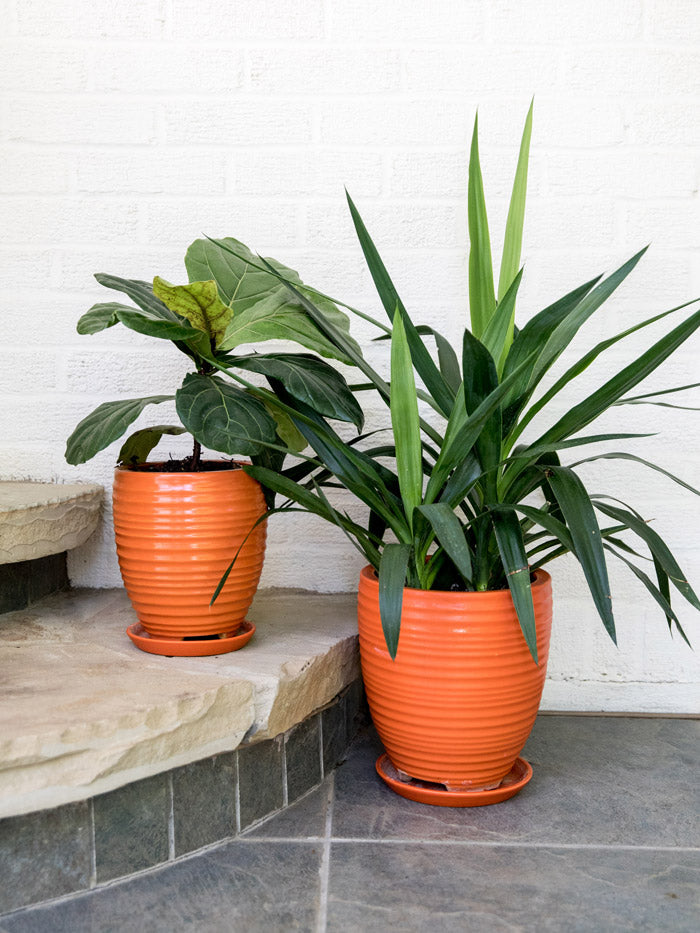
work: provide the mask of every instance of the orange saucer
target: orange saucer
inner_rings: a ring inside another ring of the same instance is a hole
[[[237,650],[245,645],[252,637],[255,631],[254,624],[246,620],[238,628],[235,632],[218,638],[188,639],[173,639],[150,635],[140,623],[135,623],[128,627],[126,631],[128,636],[137,647],[146,652],[160,655],[181,657],[218,655]]]
[[[517,758],[511,770],[498,787],[490,790],[468,791],[449,791],[440,785],[413,779],[406,781],[401,779],[385,752],[376,761],[376,771],[389,787],[402,797],[425,804],[448,807],[472,807],[488,805],[505,801],[519,792],[531,779],[533,772],[531,765],[525,759]]]

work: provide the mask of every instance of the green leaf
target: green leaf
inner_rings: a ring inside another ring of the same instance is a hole
[[[408,524],[411,529],[413,510],[422,502],[422,453],[418,406],[411,356],[401,314],[394,314],[391,348],[391,388],[390,411],[396,451],[396,462],[400,489]]]
[[[532,128],[533,100],[530,106],[524,126],[506,225],[504,245],[499,278],[498,298],[500,302],[509,289],[518,272],[520,264],[526,197],[530,141]],[[512,342],[513,331],[511,326],[505,352]]]
[[[624,524],[647,544],[652,554],[658,561],[663,570],[688,602],[695,608],[700,610],[700,602],[670,550],[663,540],[647,523],[634,513],[600,501],[599,497],[594,498],[595,506],[606,515]]]
[[[159,425],[142,429],[135,432],[125,441],[120,450],[117,463],[127,465],[135,465],[145,462],[152,449],[158,444],[164,435],[180,435],[186,433],[184,428],[171,425]]]
[[[527,358],[531,359],[531,366],[521,370],[521,375],[509,394],[506,404],[515,406],[517,412],[528,399],[527,391],[535,363],[551,334],[555,329],[580,303],[598,281],[600,276],[580,286],[534,316],[515,337],[505,362],[503,377],[506,378],[522,365],[523,361]]]
[[[352,361],[348,353],[341,350],[307,314],[303,305],[291,297],[285,281],[294,282],[299,290],[304,287],[296,272],[273,259],[263,260],[256,256],[243,244],[233,238],[197,240],[189,247],[184,261],[191,280],[213,279],[225,304],[233,310],[233,317],[220,344],[221,349],[229,350],[242,344],[252,344],[269,340],[290,340],[327,357],[336,358],[348,363]],[[349,319],[330,299],[318,297],[316,302],[319,314],[343,334],[344,340],[359,354],[359,348],[349,333]],[[261,268],[261,264],[269,266],[269,272]]]
[[[418,510],[428,519],[440,544],[464,579],[471,585],[473,574],[471,556],[466,540],[464,530],[460,521],[451,508],[444,502],[418,506]]]
[[[562,418],[540,438],[537,442],[546,443],[566,437],[579,431],[605,411],[631,388],[643,380],[660,365],[686,340],[700,327],[700,311],[697,311],[657,342],[651,348],[605,383],[601,388],[591,394],[583,401],[569,410]]]
[[[484,333],[496,307],[490,241],[478,147],[478,112],[474,121],[469,167],[468,196],[468,222],[470,243],[469,264],[469,290],[471,329],[475,337],[480,339]]]
[[[269,402],[263,402],[264,406],[276,423],[277,433],[284,444],[289,450],[297,453],[303,451],[307,446],[307,442],[290,417],[287,413],[275,407]]]
[[[491,517],[498,547],[522,633],[535,664],[538,660],[536,625],[528,562],[519,521],[513,512],[493,511]]]
[[[121,436],[127,428],[141,413],[146,406],[173,400],[174,396],[160,395],[151,397],[114,401],[101,404],[89,415],[78,424],[68,439],[65,455],[66,462],[75,465],[86,462]]]
[[[363,424],[363,412],[351,392],[344,377],[331,366],[310,355],[298,354],[263,354],[244,357],[234,357],[230,359],[231,366],[261,374],[279,380],[291,396],[304,402],[320,414],[336,419],[352,423],[361,431]]]
[[[113,326],[119,322],[117,312],[122,309],[133,310],[124,305],[114,302],[108,303],[99,303],[94,305],[84,314],[80,318],[76,328],[78,333],[82,335],[93,334],[101,331]]]
[[[667,620],[680,624],[675,613],[672,608],[669,601],[653,583],[649,577],[637,566],[626,558],[615,548],[605,543],[605,548],[626,565],[640,581],[662,609]]]
[[[596,345],[568,369],[564,373],[527,411],[518,428],[518,433],[550,402],[552,398],[583,372],[605,351],[627,337],[646,327],[651,325],[684,308],[691,304],[695,303],[696,299],[653,316],[615,335],[600,342]],[[614,404],[622,404],[621,400]]]
[[[615,625],[613,615],[610,588],[601,535],[593,506],[583,484],[576,474],[568,467],[546,467],[546,474],[569,530],[575,547],[575,554],[581,565],[594,601],[605,627],[614,643],[616,643]]]
[[[516,297],[522,277],[522,268],[516,275],[505,295],[499,302],[493,315],[487,326],[481,341],[489,351],[497,365],[498,373],[502,374],[507,356],[512,343]]]
[[[156,275],[153,282],[153,292],[170,309],[189,321],[194,328],[205,333],[215,348],[220,345],[229,322],[233,316],[233,309],[223,303],[219,297],[216,283],[212,280],[193,282],[187,285],[175,286]]]
[[[115,312],[120,322],[131,329],[148,336],[177,341],[191,341],[194,348],[201,344],[201,334],[185,320],[172,311],[155,296],[149,283],[136,280],[131,280],[105,274],[96,274],[95,279],[104,286],[124,293],[134,301],[138,308],[133,308],[123,305],[117,305]]]
[[[183,425],[204,446],[231,455],[235,454],[249,456],[260,453],[261,441],[273,444],[276,434],[276,424],[261,402],[246,392],[217,377],[191,373],[186,376],[181,387],[176,394],[176,408]]]
[[[406,576],[411,548],[408,544],[390,543],[384,546],[379,567],[379,585],[378,589],[380,616],[385,640],[390,657],[395,660],[399,641],[403,596],[403,590],[406,584]]]
[[[626,460],[639,463],[665,476],[680,486],[700,497],[700,490],[692,486],[673,474],[653,463],[635,455],[624,452],[610,452],[589,457],[571,465],[573,467],[586,463],[604,459],[617,459]]]
[[[454,402],[454,393],[435,364],[405,308],[397,292],[372,239],[351,197],[346,190],[346,196],[357,235],[370,272],[385,310],[392,323],[397,308],[401,314],[414,365],[418,374],[433,397],[438,407],[447,418]]]
[[[499,388],[499,383],[494,359],[484,345],[465,329],[463,343],[463,383],[466,412],[471,415]],[[485,477],[486,498],[496,502],[498,477],[497,468],[501,461],[502,421],[501,406],[495,408],[491,415],[482,427],[476,441],[476,449]]]

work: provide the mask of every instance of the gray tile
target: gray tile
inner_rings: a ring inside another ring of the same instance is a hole
[[[31,910],[0,921],[7,933],[232,933],[275,933],[290,930],[312,931],[316,928],[319,892],[320,847],[309,843],[282,843],[238,841],[183,860],[134,879],[115,884],[49,908]]]
[[[323,757],[324,773],[328,775],[345,756],[348,744],[347,721],[347,695],[321,712],[323,743]]]
[[[236,753],[232,752],[211,757],[174,770],[172,776],[175,856],[178,856],[218,841],[234,836],[236,832],[236,788],[237,772]]]
[[[282,775],[283,771],[283,757],[282,740],[278,738],[238,748],[240,812],[240,826],[241,830],[282,807],[283,801]]]
[[[167,860],[169,856],[168,827],[170,808],[170,798],[167,775],[161,774],[126,786],[94,798],[95,841],[97,882],[100,883],[151,867]]]
[[[91,838],[89,804],[83,802],[67,805],[54,809],[0,820],[0,912],[10,911],[20,907],[89,887],[91,866]]]
[[[314,714],[285,734],[285,754],[288,802],[293,803],[313,787],[319,784],[322,778],[321,767],[321,744],[319,716]]]
[[[332,791],[332,779],[327,779],[320,787],[312,791],[296,803],[286,808],[261,825],[254,828],[246,834],[246,838],[322,838],[325,834],[326,819]]]
[[[374,773],[378,744],[367,736],[354,746],[347,764],[337,770],[333,836],[359,838],[399,838],[413,840],[460,840],[611,845],[695,846],[700,836],[700,789],[695,779],[700,755],[700,721],[631,718],[540,716],[524,753],[535,769],[533,779],[515,798],[494,806],[461,809],[432,807],[407,801],[391,792]]]
[[[331,852],[328,904],[328,931],[372,931],[390,927],[408,933],[439,929],[440,933],[492,933],[503,930],[587,933],[672,930],[676,933],[695,933],[700,905],[700,854],[647,850],[520,848],[504,846],[334,843]]]
[[[362,679],[358,677],[348,688],[345,695],[346,719],[346,732],[348,741],[351,741],[360,729],[367,726],[371,722]]]

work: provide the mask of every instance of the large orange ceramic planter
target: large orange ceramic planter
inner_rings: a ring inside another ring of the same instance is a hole
[[[539,664],[534,663],[522,635],[509,591],[459,592],[404,590],[400,637],[396,658],[392,661],[386,648],[379,615],[378,580],[372,567],[361,571],[358,604],[360,647],[363,678],[373,722],[396,771],[411,778],[444,786],[450,792],[468,797],[469,793],[497,788],[512,771],[533,726],[541,698],[548,655],[552,613],[551,579],[545,571],[538,571],[532,587],[536,618]]]
[[[224,469],[204,472],[176,473],[145,472],[123,467],[115,472],[113,503],[115,536],[120,569],[126,590],[146,635],[145,650],[153,650],[159,640],[201,639],[233,634],[243,622],[257,588],[264,559],[266,523],[262,521],[243,544],[245,537],[266,509],[260,485],[240,469]],[[242,544],[242,549],[224,588],[213,606],[208,605],[222,575]],[[193,642],[185,642],[178,650],[160,649],[153,653],[176,654],[205,653]]]

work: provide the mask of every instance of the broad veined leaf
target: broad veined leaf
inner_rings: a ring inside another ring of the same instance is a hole
[[[609,517],[624,524],[647,544],[653,556],[657,559],[663,570],[679,591],[693,607],[700,610],[700,601],[668,547],[658,533],[636,514],[601,501],[599,497],[594,497],[595,507]]]
[[[188,320],[193,327],[205,333],[214,347],[218,347],[222,340],[228,324],[233,315],[233,310],[221,301],[216,284],[213,280],[193,282],[187,285],[175,286],[156,276],[153,282],[153,293],[169,308],[180,316]]]
[[[406,336],[416,371],[431,394],[441,412],[448,417],[454,400],[454,392],[434,362],[406,310],[370,235],[351,197],[346,190],[346,196],[357,235],[376,288],[389,319],[393,322],[396,309],[402,315]]]
[[[396,463],[401,495],[409,527],[412,527],[413,511],[421,502],[423,477],[422,466],[422,453],[419,415],[411,355],[404,328],[402,316],[398,313],[394,315],[391,349],[391,387],[390,410],[396,453]]]
[[[351,362],[351,356],[337,345],[309,316],[301,303],[293,299],[285,283],[292,282],[301,290],[304,286],[296,272],[273,259],[266,260],[256,256],[243,244],[232,238],[197,240],[188,248],[185,263],[190,279],[212,279],[216,282],[221,298],[233,311],[233,317],[220,344],[222,350],[230,350],[239,345],[275,339],[291,340],[325,356]],[[349,333],[349,318],[328,298],[316,297],[315,302],[318,312],[343,334],[346,342],[360,355],[359,347]]]
[[[191,342],[194,348],[201,343],[201,334],[185,320],[172,311],[154,295],[151,284],[137,280],[131,280],[105,274],[96,274],[95,279],[104,286],[122,292],[132,299],[139,308],[132,308],[120,304],[115,313],[122,324],[142,334],[170,340]]]
[[[93,334],[101,331],[113,326],[119,322],[117,312],[122,309],[132,310],[127,306],[114,302],[100,303],[94,305],[85,313],[80,318],[76,327],[77,332],[82,335]]]
[[[103,403],[78,424],[68,439],[65,455],[67,462],[74,465],[86,462],[122,435],[130,424],[133,423],[147,405],[160,403],[173,400],[174,396],[160,395],[145,398],[129,399]]]
[[[493,511],[491,515],[494,530],[499,551],[522,633],[534,662],[538,664],[537,636],[535,616],[528,562],[519,521],[513,512],[505,511]]]
[[[550,485],[562,512],[575,547],[575,554],[581,565],[598,612],[612,640],[616,643],[615,625],[612,609],[612,599],[601,535],[593,506],[583,484],[577,475],[568,467],[546,467],[546,474]]]
[[[276,434],[276,424],[261,402],[248,393],[217,377],[191,373],[186,376],[181,387],[176,394],[176,410],[184,426],[204,446],[231,455],[235,454],[250,456],[261,452],[261,442],[274,443]]]
[[[504,245],[499,277],[498,300],[501,301],[509,289],[518,272],[520,265],[527,185],[529,155],[534,99],[530,106],[524,126],[506,225]],[[512,342],[513,331],[511,326],[508,345]]]
[[[467,582],[471,584],[473,571],[472,569],[471,554],[465,538],[464,530],[460,521],[451,508],[444,502],[418,506],[418,510],[427,518],[431,525],[439,543],[453,562],[458,571]]]
[[[145,462],[152,449],[158,444],[164,435],[179,435],[186,433],[184,427],[169,425],[159,425],[142,429],[135,432],[125,441],[120,450],[117,460],[117,464],[134,465]]]
[[[282,441],[290,451],[297,453],[302,451],[308,446],[305,438],[298,429],[288,414],[266,401],[263,405],[276,423],[277,433]]]
[[[478,113],[474,122],[469,167],[468,194],[468,223],[470,244],[469,261],[469,290],[471,329],[476,338],[481,339],[494,312],[496,303],[489,232],[478,149]]]
[[[342,375],[331,366],[310,355],[276,354],[230,357],[230,366],[259,373],[279,380],[290,395],[304,402],[321,415],[355,424],[360,431],[363,424],[363,413]]]
[[[395,659],[398,649],[404,588],[406,584],[406,577],[411,549],[409,545],[400,543],[390,543],[385,545],[381,558],[378,574],[379,578],[378,594],[381,623],[390,658]]]

